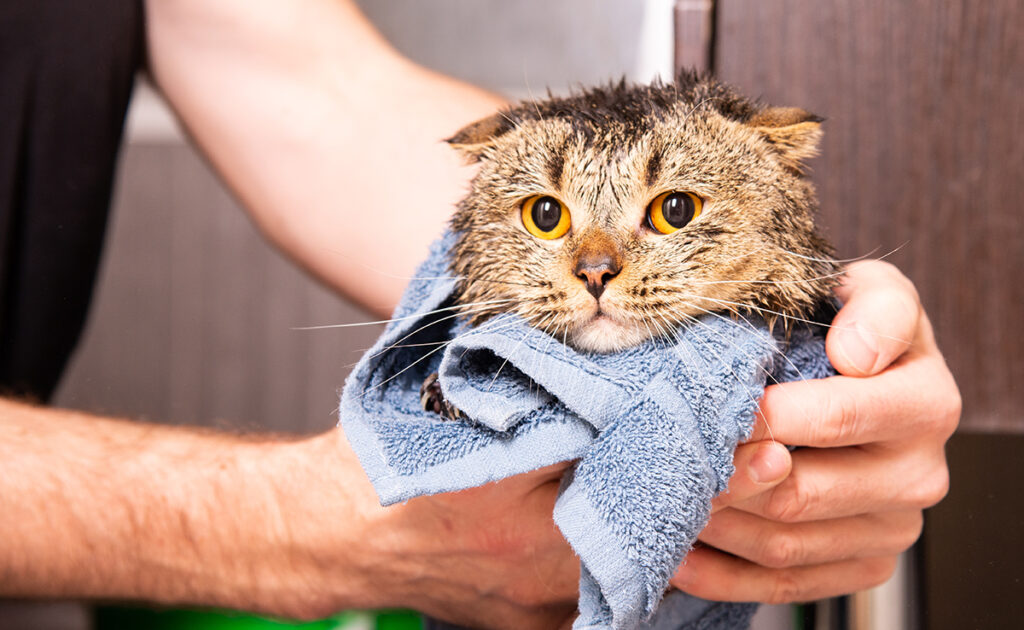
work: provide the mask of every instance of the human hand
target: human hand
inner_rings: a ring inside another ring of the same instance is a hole
[[[325,526],[334,532],[301,535],[317,557],[304,571],[307,580],[322,587],[337,586],[337,593],[325,593],[314,610],[302,609],[301,617],[320,617],[342,608],[411,608],[435,618],[472,627],[491,628],[552,628],[567,624],[575,616],[580,563],[551,519],[561,477],[568,464],[558,464],[465,491],[421,497],[383,509],[340,429],[300,446],[316,463],[335,462],[337,467],[326,475],[336,488],[343,483],[345,497],[336,503],[339,511],[332,515],[331,498],[307,488],[293,497],[304,502],[312,494],[319,494],[320,509],[313,527]]]
[[[693,595],[715,600],[783,603],[824,598],[876,586],[891,577],[898,556],[920,536],[923,509],[939,502],[949,487],[944,445],[957,426],[961,405],[958,389],[935,343],[932,328],[911,282],[889,263],[867,261],[851,265],[837,294],[844,302],[826,339],[826,353],[841,376],[767,387],[753,436],[735,452],[736,471],[728,492],[714,500],[712,518],[698,539],[706,544],[693,549],[671,584]],[[789,453],[782,444],[805,447]]]

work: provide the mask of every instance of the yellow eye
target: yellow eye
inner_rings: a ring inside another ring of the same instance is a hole
[[[670,191],[657,196],[649,205],[647,211],[647,220],[650,227],[663,234],[669,234],[683,227],[701,214],[703,202],[697,195],[688,192]]]
[[[562,202],[551,196],[535,196],[526,200],[522,206],[522,221],[527,230],[533,235],[542,239],[556,239],[562,236],[569,230],[571,222],[568,210]]]

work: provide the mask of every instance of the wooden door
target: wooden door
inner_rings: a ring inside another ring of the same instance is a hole
[[[964,397],[963,430],[1024,432],[1024,337],[1017,328],[1024,319],[1024,143],[1024,4],[1019,0],[809,1],[789,0],[678,1],[677,6],[677,63],[704,65],[747,94],[760,96],[773,104],[801,106],[826,118],[822,155],[811,164],[822,204],[821,221],[842,257],[886,255],[915,282]]]

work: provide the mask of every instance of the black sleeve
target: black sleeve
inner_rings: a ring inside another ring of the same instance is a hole
[[[95,278],[109,206],[116,158],[135,72],[142,63],[145,49],[143,7],[139,0],[4,0],[0,5],[0,393],[26,395],[45,401],[52,393],[82,329]]]

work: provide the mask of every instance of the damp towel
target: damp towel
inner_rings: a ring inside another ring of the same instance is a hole
[[[580,615],[573,628],[745,628],[755,606],[706,602],[674,590],[662,601],[668,581],[708,519],[711,498],[724,490],[733,471],[732,456],[737,442],[749,434],[764,383],[831,375],[820,334],[798,329],[784,346],[764,326],[713,314],[681,330],[674,340],[656,340],[613,354],[579,353],[514,316],[500,316],[471,329],[450,302],[456,281],[448,275],[448,256],[454,237],[450,233],[438,241],[406,291],[390,326],[355,367],[343,390],[339,417],[349,440],[384,506],[422,495],[464,489],[567,460],[579,460],[564,478],[554,511],[555,522],[581,559]],[[443,394],[471,421],[451,421],[421,409],[419,390],[426,376],[437,371]]]

